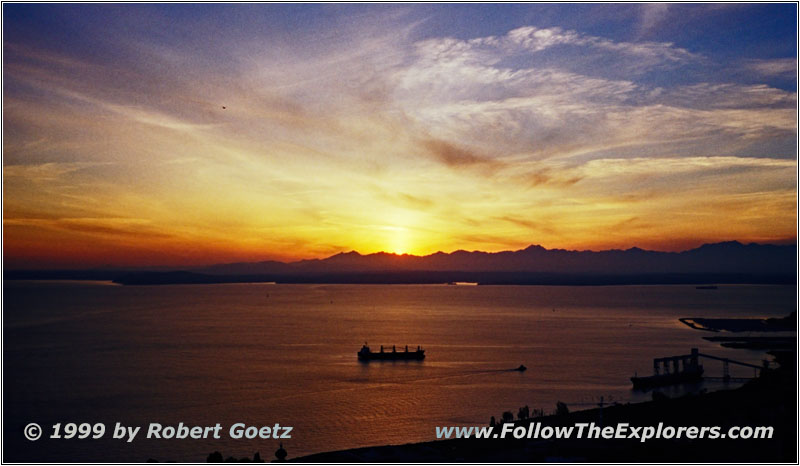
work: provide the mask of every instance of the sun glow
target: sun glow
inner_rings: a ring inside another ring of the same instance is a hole
[[[390,223],[381,228],[385,233],[385,245],[380,250],[400,255],[417,252],[418,244],[415,245],[416,221],[414,213],[406,210],[398,210],[392,214]]]
[[[390,247],[387,248],[387,252],[391,252],[400,255],[408,253],[410,246],[409,237],[409,233],[407,229],[403,227],[391,227],[391,231],[392,231]]]

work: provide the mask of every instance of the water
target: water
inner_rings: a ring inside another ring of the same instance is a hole
[[[233,284],[124,287],[101,282],[4,282],[3,330],[4,334],[4,461],[143,461],[149,459],[203,462],[212,450],[239,457],[259,452],[268,461],[277,447],[277,440],[228,439],[227,428],[236,421],[258,426],[279,424],[294,427],[291,439],[283,442],[290,456],[362,446],[433,440],[435,425],[475,425],[525,405],[551,412],[560,399],[575,409],[587,408],[599,400],[623,402],[648,399],[650,395],[631,392],[629,376],[651,373],[652,358],[687,353],[692,346],[708,353],[758,363],[765,356],[757,351],[725,349],[700,338],[709,334],[688,328],[676,320],[681,317],[749,317],[784,316],[795,309],[795,286],[720,286],[718,290],[696,290],[693,286],[529,287],[302,285]],[[181,421],[190,425],[223,425],[222,439],[146,440],[143,432],[132,442],[104,439],[25,441],[21,431],[28,422],[40,423],[48,434],[54,422],[104,422],[146,427],[151,421],[174,425]],[[366,340],[374,350],[381,345],[422,345],[428,356],[424,362],[357,362],[355,353]],[[721,375],[721,368],[707,361],[708,375]],[[521,364],[529,367],[525,373],[505,371]]]

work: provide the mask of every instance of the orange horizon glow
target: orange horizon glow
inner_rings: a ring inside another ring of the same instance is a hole
[[[50,247],[44,246],[40,243],[12,244],[4,255],[5,268],[16,270],[55,269],[84,269],[110,267],[170,267],[174,268],[204,266],[229,263],[246,262],[276,261],[288,263],[302,260],[323,259],[336,254],[354,251],[362,255],[385,253],[400,256],[426,256],[439,252],[452,253],[458,250],[490,252],[517,251],[532,245],[538,245],[550,250],[557,249],[584,251],[624,250],[636,247],[647,250],[665,252],[680,252],[696,248],[704,244],[726,241],[738,241],[744,244],[750,243],[784,245],[796,244],[796,238],[764,238],[749,240],[734,239],[669,241],[665,243],[615,244],[592,246],[566,246],[529,243],[494,249],[473,248],[467,247],[418,251],[395,251],[383,249],[365,250],[346,248],[317,255],[285,255],[243,250],[211,250],[200,244],[194,246],[186,244],[179,248],[167,248],[164,244],[160,250],[157,245],[122,245],[112,242],[102,243],[87,241],[83,242],[75,241],[68,249],[55,244]]]

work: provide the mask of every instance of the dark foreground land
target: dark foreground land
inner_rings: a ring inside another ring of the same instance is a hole
[[[724,433],[731,426],[771,426],[775,429],[771,439],[685,439],[639,441],[635,439],[572,439],[568,440],[458,439],[392,446],[371,447],[315,454],[290,460],[301,462],[545,462],[561,461],[582,462],[797,462],[796,354],[792,352],[778,354],[782,368],[771,372],[737,389],[671,399],[654,395],[654,401],[636,404],[617,405],[556,416],[547,416],[531,420],[517,421],[517,425],[528,425],[531,421],[553,426],[568,426],[583,422],[611,426],[625,422],[633,426],[657,426],[660,422],[667,426],[721,426]]]

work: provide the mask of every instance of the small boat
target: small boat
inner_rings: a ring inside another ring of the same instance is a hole
[[[699,285],[701,286],[696,286],[696,289],[701,290],[714,290],[718,289],[718,286],[714,285]]]
[[[359,360],[363,361],[378,360],[423,360],[425,357],[425,350],[420,348],[420,346],[417,347],[416,351],[409,351],[407,344],[404,351],[397,351],[395,346],[392,346],[392,351],[385,351],[382,344],[379,352],[372,352],[365,342],[365,344],[357,354]]]
[[[523,372],[527,370],[527,367],[521,364],[520,366],[515,369],[514,370],[514,371]]]

